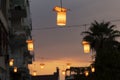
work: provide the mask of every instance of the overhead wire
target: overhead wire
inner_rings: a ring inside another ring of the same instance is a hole
[[[52,27],[47,27],[41,28],[37,27],[32,29],[33,30],[43,30],[56,29],[68,28],[75,27],[80,27],[89,26],[91,24],[86,23],[88,24],[75,25],[69,25],[71,26],[67,25],[69,26],[59,27],[58,26]],[[120,19],[116,19],[114,20],[110,20],[107,22],[119,22],[120,20]]]

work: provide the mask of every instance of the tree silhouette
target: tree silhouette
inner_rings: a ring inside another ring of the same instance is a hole
[[[82,32],[82,34],[85,34],[84,38],[82,39],[88,41],[90,44],[92,50],[96,52],[95,61],[95,66],[96,70],[95,75],[95,80],[119,80],[120,78],[120,50],[119,48],[120,44],[116,39],[120,37],[120,31],[118,30],[113,29],[117,26],[113,25],[112,26],[110,22],[103,22],[99,23],[96,21],[94,21],[89,28],[89,30],[87,31]]]

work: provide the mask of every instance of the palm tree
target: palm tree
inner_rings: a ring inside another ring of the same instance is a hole
[[[88,41],[90,43],[91,49],[95,51],[96,52],[95,61],[95,65],[96,71],[95,73],[98,78],[95,79],[100,80],[101,80],[100,78],[103,78],[101,79],[103,80],[105,79],[110,80],[108,79],[111,75],[112,76],[109,71],[108,71],[111,66],[113,66],[113,63],[118,61],[116,61],[116,55],[117,57],[119,56],[120,58],[120,54],[117,53],[120,51],[120,49],[118,52],[118,47],[120,44],[116,39],[116,38],[120,37],[120,31],[113,29],[117,26],[113,25],[112,26],[110,22],[103,22],[99,23],[96,21],[95,20],[93,24],[92,22],[90,28],[89,26],[89,31],[85,31],[81,33],[85,34],[85,37],[82,39]],[[112,61],[113,59],[114,57],[114,61]],[[119,60],[120,62],[120,59]],[[107,73],[108,72],[110,73]]]
[[[99,23],[96,21],[93,23],[92,23],[89,29],[89,31],[85,31],[81,33],[86,34],[86,37],[85,35],[84,40],[89,41],[91,46],[91,50],[92,49],[96,51],[102,47],[103,47],[103,42],[105,42],[108,41],[106,42],[110,41],[114,42],[115,41],[116,42],[115,38],[116,39],[118,37],[120,37],[120,31],[116,30],[114,30],[115,26],[116,25],[111,25],[110,22],[105,22],[107,23],[103,22]]]

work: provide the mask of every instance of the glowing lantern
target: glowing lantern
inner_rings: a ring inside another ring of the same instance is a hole
[[[62,12],[57,12],[57,25],[61,26],[65,26],[66,24],[66,12],[60,11]]]
[[[88,77],[89,73],[86,69],[85,74],[86,77],[87,75]]]
[[[60,7],[56,6],[53,10],[57,12],[57,25],[60,26],[65,26],[66,24],[66,15],[67,9],[65,8]]]
[[[89,42],[85,41],[82,42],[84,49],[84,53],[89,53],[90,51],[90,46]]]
[[[36,71],[33,71],[33,76],[36,76],[37,75]]]
[[[65,75],[65,70],[62,70],[62,74]]]
[[[70,66],[70,63],[67,63],[67,67],[69,70]]]
[[[14,72],[17,72],[17,67],[14,67]]]
[[[41,69],[43,69],[45,64],[43,63],[41,63],[40,66]]]
[[[29,40],[25,41],[28,43],[28,49],[29,51],[33,51],[33,40]]]
[[[95,72],[95,68],[93,67],[91,67],[91,71],[94,72]]]
[[[14,59],[10,59],[9,64],[9,66],[13,66],[14,62]]]

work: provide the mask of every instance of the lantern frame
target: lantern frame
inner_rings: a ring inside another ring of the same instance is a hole
[[[55,6],[53,10],[56,12],[57,12],[57,25],[60,26],[65,26],[66,24],[66,15],[67,9],[62,7],[56,6],[56,8]]]

